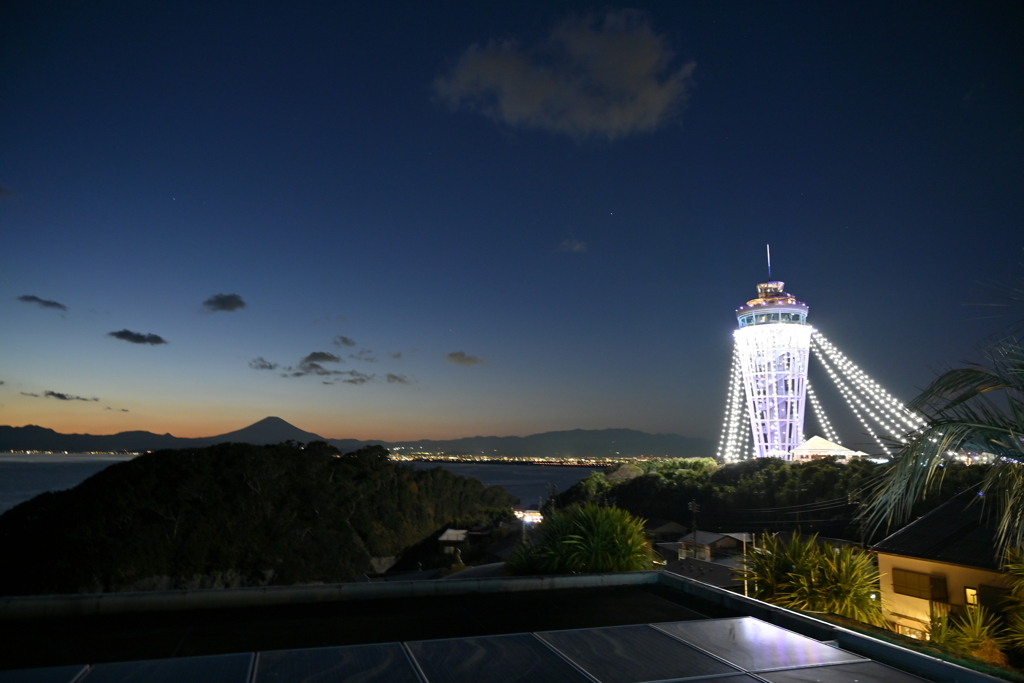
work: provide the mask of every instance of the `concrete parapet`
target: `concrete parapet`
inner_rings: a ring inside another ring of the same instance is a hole
[[[50,618],[243,607],[292,605],[340,601],[457,595],[601,587],[657,583],[659,572],[640,572],[562,576],[534,576],[469,579],[457,581],[424,581],[334,584],[110,593],[0,597],[0,619]]]

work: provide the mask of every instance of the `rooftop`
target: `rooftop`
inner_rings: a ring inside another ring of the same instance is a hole
[[[619,574],[285,587],[153,593],[0,598],[0,660],[4,667],[48,667],[40,669],[0,671],[0,682],[98,683],[108,681],[214,681],[249,683],[304,681],[516,682],[575,681],[630,683],[707,680],[725,683],[874,682],[909,683],[928,680],[991,681],[995,679],[814,619],[666,572],[635,572]]]
[[[872,549],[878,552],[999,571],[994,548],[995,523],[990,506],[986,506],[983,497],[975,495],[966,495],[954,499],[940,506],[874,545]]]

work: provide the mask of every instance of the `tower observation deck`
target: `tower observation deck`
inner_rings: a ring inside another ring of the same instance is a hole
[[[809,351],[814,328],[807,324],[808,306],[783,290],[784,282],[770,281],[757,285],[758,296],[736,310],[739,327],[734,333],[737,368],[743,385],[756,456],[790,458],[792,451],[803,442]]]

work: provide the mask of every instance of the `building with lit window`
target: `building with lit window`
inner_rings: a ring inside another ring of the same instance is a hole
[[[878,558],[882,599],[888,618],[901,634],[922,639],[926,637],[931,613],[944,614],[961,610],[968,605],[980,604],[994,611],[999,611],[1001,599],[1010,586],[999,571],[994,542],[994,522],[991,509],[984,506],[983,501],[972,495],[960,497],[944,504],[873,546]]]

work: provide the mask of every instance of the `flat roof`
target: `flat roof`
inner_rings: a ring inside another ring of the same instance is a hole
[[[227,683],[288,683],[302,681],[386,681],[418,683],[586,681],[604,683],[634,683],[709,680],[731,683],[820,681],[824,683],[919,683],[924,680],[992,681],[996,679],[837,626],[663,571],[620,574],[505,578],[281,588],[273,590],[199,591],[191,604],[179,600],[177,609],[147,610],[146,605],[169,604],[162,595],[139,595],[135,601],[112,595],[107,609],[94,595],[3,599],[0,607],[0,682],[104,683],[118,681],[215,681]],[[70,610],[85,606],[108,614],[68,616]],[[25,617],[27,604],[49,615]],[[196,608],[234,600],[237,606]]]
[[[847,683],[852,680],[884,683],[921,683],[923,679],[751,617],[736,617],[717,620],[700,620],[398,642],[104,663],[0,674],[0,681],[40,679],[42,674],[54,683],[110,683],[126,681],[189,681],[193,683],[286,683],[315,680],[358,681],[365,683],[484,683],[491,681],[506,683],[634,683],[710,680],[726,683],[796,683],[800,681]]]

